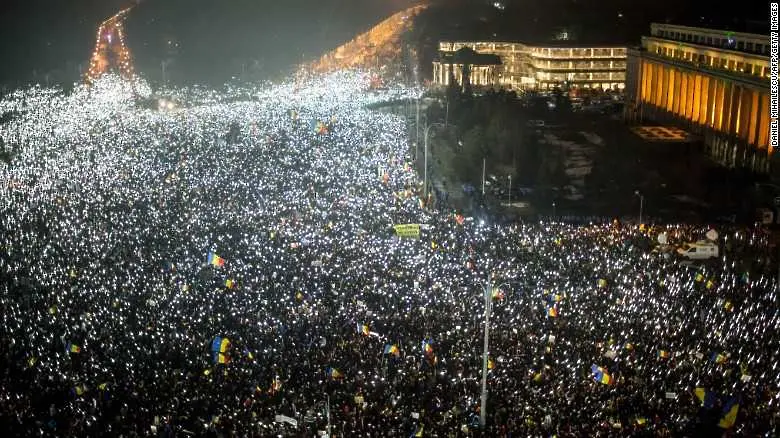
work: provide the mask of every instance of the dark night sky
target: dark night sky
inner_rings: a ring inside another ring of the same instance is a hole
[[[127,22],[128,43],[139,64],[155,64],[159,70],[159,58],[165,54],[165,41],[172,39],[180,43],[179,57],[184,59],[194,78],[201,79],[216,70],[221,70],[218,75],[229,69],[225,64],[238,57],[261,61],[269,71],[276,72],[305,57],[310,58],[334,46],[392,13],[415,2],[408,0],[282,0],[278,1],[256,0],[142,0]],[[0,54],[13,61],[0,68],[0,82],[31,76],[32,70],[67,69],[74,70],[86,63],[91,52],[97,25],[103,19],[125,6],[137,2],[130,0],[1,0],[0,5]]]
[[[172,56],[165,43],[172,39],[180,44],[176,63],[171,69],[193,81],[222,80],[241,69],[241,64],[258,60],[267,74],[276,73],[303,59],[310,59],[335,46],[394,12],[417,2],[410,0],[142,0],[127,22],[128,43],[135,56],[138,69],[146,75],[159,74],[160,58]],[[39,72],[58,72],[65,78],[75,77],[79,64],[86,64],[92,49],[97,24],[105,17],[136,0],[1,0],[0,8],[0,53],[7,60],[0,69],[0,82],[12,82],[31,78],[33,69]],[[559,13],[548,6],[551,2],[580,2],[598,9],[619,9],[627,11],[649,8],[659,13],[665,4],[675,5],[668,10],[697,10],[695,6],[704,5],[702,11],[713,11],[714,2],[696,0],[504,0],[508,4],[520,5],[520,15],[526,10],[555,15]],[[747,2],[755,9],[744,14],[761,17],[763,2]],[[440,0],[447,3],[485,4],[487,0]],[[726,14],[738,14],[730,1]]]

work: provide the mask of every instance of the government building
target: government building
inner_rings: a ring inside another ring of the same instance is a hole
[[[642,38],[641,47],[628,50],[626,89],[626,118],[631,123],[644,124],[649,121],[678,126],[700,136],[710,156],[719,163],[730,168],[743,169],[758,173],[768,173],[771,150],[768,146],[769,121],[769,39],[767,35],[730,32],[720,30],[654,23],[651,27],[650,35]]]
[[[623,89],[625,84],[627,49],[623,46],[577,44],[577,42],[562,40],[546,44],[533,44],[521,42],[439,42],[439,56],[433,60],[433,85],[448,86],[453,80],[462,86],[464,67],[468,65],[469,84],[478,88],[497,88],[517,90],[537,89],[544,90],[558,87],[567,88],[582,88]],[[473,57],[474,53],[478,55],[492,55],[481,57],[486,64],[465,64],[462,59]]]

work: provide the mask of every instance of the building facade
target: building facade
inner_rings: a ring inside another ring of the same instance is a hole
[[[758,173],[768,173],[771,151],[768,147],[769,121],[769,37],[764,35],[733,33],[709,29],[663,24],[651,24],[651,35],[642,38],[641,47],[628,52],[626,92],[626,117],[630,122],[641,123],[648,120],[677,125],[701,136],[709,154],[717,162],[727,167],[745,169]]]
[[[440,52],[434,63],[434,77],[443,85],[457,84],[462,87],[473,86],[479,88],[496,88],[498,84],[499,72],[501,65],[501,60],[498,56],[478,53],[467,47],[463,47],[453,52]]]
[[[447,72],[448,66],[440,60],[447,54],[453,53],[465,47],[469,48],[480,54],[497,55],[502,61],[490,86],[516,90],[535,89],[549,89],[557,87],[583,88],[623,89],[625,83],[627,48],[616,46],[574,46],[561,41],[558,46],[546,45],[536,45],[519,42],[439,42],[439,57],[433,63],[434,76],[432,81],[436,85],[448,85],[450,78]]]

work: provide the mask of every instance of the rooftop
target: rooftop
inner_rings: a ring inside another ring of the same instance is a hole
[[[502,65],[501,58],[497,55],[476,53],[472,48],[464,47],[454,52],[440,52],[437,59],[442,62],[457,64],[484,65]]]

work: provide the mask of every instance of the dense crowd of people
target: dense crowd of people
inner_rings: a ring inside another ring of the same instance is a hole
[[[142,81],[131,87],[112,77],[69,93],[41,88],[22,89],[0,100],[0,138],[15,151],[9,163],[0,163],[0,349],[4,371],[0,377],[0,427],[10,436],[311,436],[330,429],[332,436],[711,436],[777,436],[780,410],[780,321],[775,266],[767,236],[755,228],[717,229],[722,255],[708,262],[686,263],[653,249],[660,234],[672,244],[705,239],[706,227],[658,224],[648,230],[620,224],[573,225],[551,222],[500,225],[470,218],[419,197],[419,180],[411,165],[405,119],[366,107],[375,102],[415,97],[420,90],[395,87],[370,91],[366,75],[347,72],[249,88],[168,90],[160,109],[137,103],[152,96]],[[486,427],[479,426],[485,302],[491,302]],[[420,224],[400,238],[393,228],[398,224]]]

